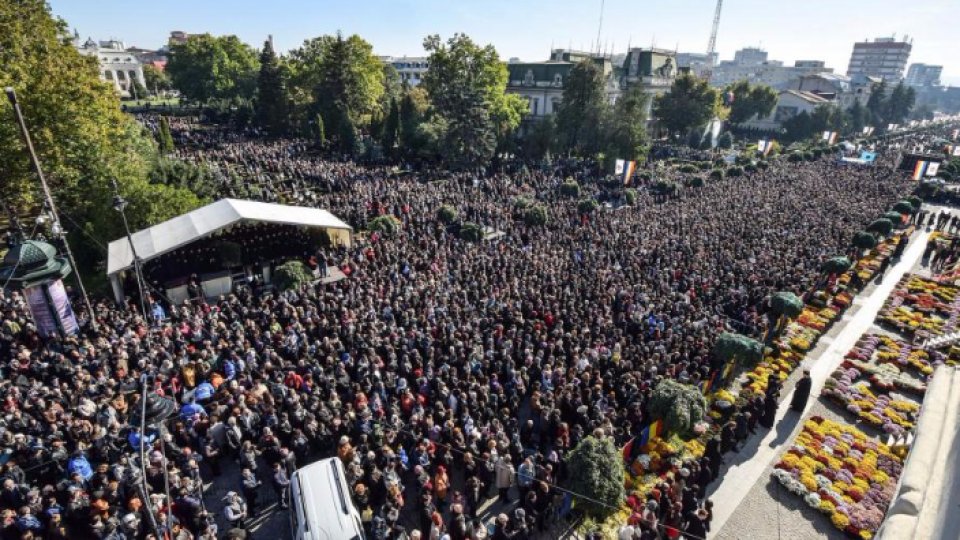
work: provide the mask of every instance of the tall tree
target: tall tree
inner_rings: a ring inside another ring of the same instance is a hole
[[[308,40],[298,49],[291,52],[291,90],[295,102],[308,109],[323,114],[328,134],[338,134],[342,131],[337,119],[345,112],[353,125],[363,127],[369,124],[375,111],[379,111],[381,98],[384,92],[384,70],[381,62],[373,53],[372,45],[356,34],[346,38],[339,32],[333,36],[327,35]]]
[[[724,112],[721,102],[719,91],[709,86],[708,81],[686,74],[677,77],[672,86],[670,91],[657,97],[654,104],[654,115],[671,134],[686,132],[690,129],[703,127],[713,118],[722,116]]]
[[[650,97],[638,85],[628,89],[617,101],[611,118],[605,122],[607,126],[607,153],[621,159],[634,160],[643,160],[647,153],[648,138],[646,128],[650,103]]]
[[[597,64],[591,60],[583,60],[572,67],[564,85],[562,98],[557,116],[557,125],[559,137],[562,147],[567,151],[582,155],[591,155],[600,150],[601,144],[600,138],[602,122],[607,112],[608,104],[604,87],[604,76]]]
[[[915,104],[916,96],[914,89],[905,85],[901,80],[892,90],[886,101],[885,108],[886,114],[885,123],[902,124],[909,116],[910,112]]]
[[[762,118],[768,116],[776,105],[778,98],[777,92],[772,88],[766,85],[750,85],[748,81],[742,80],[726,88],[724,92],[732,94],[733,100],[730,106],[729,121],[735,124],[739,124],[747,121],[754,117]]]
[[[384,151],[390,156],[395,158],[398,153],[400,141],[400,108],[397,101],[393,101],[390,106],[389,112],[385,121],[381,140]]]
[[[862,133],[863,128],[870,124],[870,111],[861,104],[859,99],[856,99],[852,105],[846,110],[847,124],[849,131],[855,134],[859,134]]]
[[[886,101],[886,83],[883,81],[872,86],[870,95],[866,104],[871,117],[871,124],[880,127],[886,127],[884,120],[886,113],[885,107]]]
[[[429,106],[429,100],[424,90],[418,87],[408,90],[404,95],[401,102],[399,114],[400,120],[400,150],[403,157],[410,158],[421,154],[423,140],[420,126],[425,121]]]
[[[507,68],[492,45],[481,47],[464,34],[456,34],[444,43],[437,34],[424,39],[424,48],[429,54],[430,69],[426,72],[421,85],[426,91],[435,110],[447,123],[452,132],[448,142],[453,151],[445,153],[445,159],[452,159],[461,166],[482,165],[493,156],[497,142],[508,137],[521,121],[525,105],[518,96],[505,93],[508,76]],[[467,152],[463,155],[456,155],[460,151]]]
[[[289,129],[288,104],[289,98],[278,59],[273,47],[272,39],[267,39],[260,56],[260,69],[257,82],[258,91],[256,105],[256,123],[271,136],[279,136],[285,134]]]
[[[40,0],[23,0],[16,2],[0,2],[0,29],[0,87],[14,87],[29,125],[34,145],[62,214],[71,218],[63,224],[69,231],[80,266],[89,266],[98,261],[101,250],[89,241],[90,236],[102,241],[121,237],[123,228],[118,215],[109,209],[112,198],[111,179],[116,178],[121,190],[130,203],[127,212],[133,227],[138,228],[172,217],[199,204],[197,197],[188,191],[148,182],[147,174],[157,161],[157,147],[150,135],[129,116],[121,112],[118,97],[111,86],[99,80],[99,67],[95,57],[83,56],[71,45],[65,24],[51,16],[47,2]],[[37,180],[8,102],[5,98],[0,104],[0,169],[4,177],[0,184],[0,199],[25,212],[39,207]],[[84,235],[71,227],[71,223],[83,223]]]
[[[172,89],[171,80],[167,72],[151,64],[143,65],[143,70],[144,78],[148,92],[152,94],[157,94]]]
[[[160,154],[168,154],[174,151],[174,143],[169,125],[169,119],[165,116],[161,116],[158,132],[158,143]]]
[[[169,74],[173,85],[186,98],[201,102],[206,102],[216,99],[252,99],[256,89],[258,62],[256,52],[248,45],[242,42],[235,35],[215,37],[209,34],[190,35],[184,43],[172,43],[166,70]]]

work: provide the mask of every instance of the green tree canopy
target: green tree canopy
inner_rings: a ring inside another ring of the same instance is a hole
[[[61,213],[69,218],[64,220],[79,264],[87,267],[99,261],[101,251],[90,242],[90,235],[103,243],[123,235],[119,216],[110,209],[113,193],[111,179],[116,178],[122,193],[129,203],[127,214],[134,229],[150,225],[196,207],[201,202],[191,192],[166,185],[148,183],[147,174],[157,161],[157,147],[149,133],[121,110],[119,100],[112,86],[99,80],[99,66],[95,57],[83,56],[71,45],[64,23],[53,18],[43,0],[24,0],[16,2],[0,2],[0,73],[0,87],[10,86],[16,90],[37,152]],[[0,108],[0,198],[22,213],[38,208],[40,191],[9,103],[3,98]],[[83,224],[85,235],[81,235],[71,224]]]
[[[599,438],[588,434],[573,450],[567,458],[567,468],[577,473],[570,475],[569,490],[577,494],[582,494],[586,498],[577,498],[576,505],[593,516],[602,517],[611,514],[622,504],[624,497],[624,467],[622,455],[609,437]]]
[[[784,316],[788,318],[794,318],[800,315],[803,309],[803,303],[797,295],[791,292],[785,291],[780,291],[771,296],[771,311],[778,316]]]
[[[852,240],[852,245],[861,250],[866,250],[873,249],[877,244],[877,240],[874,235],[866,231],[858,231],[854,236]]]
[[[171,90],[173,87],[169,76],[167,72],[151,64],[147,64],[142,67],[148,93],[157,94],[164,91]]]
[[[891,232],[893,228],[893,222],[886,218],[880,218],[870,223],[866,230],[883,236],[888,236]]]
[[[915,104],[916,98],[915,90],[911,87],[905,85],[902,79],[892,90],[885,101],[884,108],[886,114],[884,120],[885,123],[902,124],[909,116]]]
[[[425,74],[421,85],[426,91],[436,113],[446,121],[448,132],[443,146],[444,158],[452,166],[469,167],[484,164],[492,158],[498,144],[507,138],[520,123],[527,106],[519,96],[505,93],[508,76],[507,68],[492,45],[481,47],[464,34],[456,34],[445,42],[436,34],[424,39],[424,48],[429,54],[430,69]]]
[[[649,410],[652,417],[664,420],[664,427],[667,433],[674,433],[683,436],[690,434],[694,425],[702,420],[705,415],[707,407],[704,396],[695,386],[681,383],[673,379],[663,379],[654,389],[649,402]]]
[[[828,259],[821,266],[821,271],[830,274],[838,274],[844,272],[850,268],[852,264],[850,260],[847,257],[839,256]]]
[[[778,94],[774,89],[766,85],[750,85],[747,80],[742,80],[729,86],[725,90],[733,95],[734,99],[730,107],[729,122],[736,124],[743,123],[754,117],[766,117],[773,111],[778,99]]]
[[[582,155],[591,155],[600,150],[601,126],[608,106],[604,88],[603,73],[593,60],[584,60],[573,66],[564,84],[562,99],[557,116],[557,130],[560,143],[565,150]]]
[[[712,355],[715,361],[712,365],[716,368],[728,362],[733,361],[742,362],[750,364],[754,364],[762,360],[763,354],[763,345],[758,341],[736,333],[725,332],[720,335],[714,344]]]
[[[846,110],[847,126],[850,132],[859,135],[866,126],[870,125],[871,121],[871,115],[869,110],[862,105],[859,99],[856,99],[852,105]]]
[[[278,136],[285,134],[289,129],[289,118],[288,111],[289,97],[286,90],[286,86],[276,53],[273,48],[272,40],[266,40],[260,56],[260,69],[257,81],[258,91],[256,105],[256,116],[257,124],[265,130],[269,135]]]
[[[654,115],[665,128],[671,133],[683,133],[693,128],[701,128],[715,117],[723,116],[724,112],[721,102],[719,91],[711,87],[708,82],[700,78],[686,74],[677,77],[672,86],[670,91],[656,98],[654,104]]]
[[[184,43],[171,43],[168,63],[166,69],[173,85],[186,98],[201,102],[207,102],[211,100],[252,99],[256,89],[258,62],[256,51],[236,36],[214,36],[204,33],[189,36]]]
[[[612,116],[607,122],[606,147],[606,153],[620,159],[633,160],[645,160],[648,148],[648,138],[646,128],[650,103],[650,97],[638,86],[634,86],[627,89],[615,104]]]

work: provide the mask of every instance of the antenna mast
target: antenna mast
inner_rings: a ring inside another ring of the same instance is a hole
[[[707,50],[707,69],[704,73],[704,77],[708,80],[712,74],[712,70],[714,66],[714,58],[717,36],[720,20],[721,11],[723,0],[717,0],[716,8]]]

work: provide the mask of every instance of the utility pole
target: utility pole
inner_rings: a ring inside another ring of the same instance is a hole
[[[43,190],[46,203],[53,219],[52,230],[60,231],[59,236],[63,243],[64,249],[69,261],[73,268],[88,315],[91,326],[94,330],[98,329],[95,313],[86,291],[81,277],[79,268],[70,249],[66,234],[63,231],[52,195],[47,183],[37,156],[18,101],[16,91],[11,87],[6,87],[5,92],[12,106],[22,135],[24,139],[35,171],[39,178]]]

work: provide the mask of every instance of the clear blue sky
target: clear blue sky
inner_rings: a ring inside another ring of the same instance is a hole
[[[193,33],[234,34],[258,48],[269,33],[281,52],[297,47],[304,39],[341,30],[347,34],[358,33],[372,43],[378,55],[422,55],[422,38],[434,32],[444,37],[463,31],[481,43],[494,43],[504,61],[514,56],[526,60],[546,59],[550,46],[588,49],[596,40],[602,0],[166,0],[149,4],[115,0],[49,0],[55,14],[63,18],[85,38],[124,40],[128,46],[157,47],[165,43],[171,29]],[[960,85],[960,63],[954,31],[960,18],[960,0],[725,0],[717,43],[720,59],[731,59],[735,50],[745,46],[762,46],[775,59],[791,63],[799,58],[824,60],[839,73],[845,72],[853,41],[880,36],[910,36],[915,41],[910,61],[944,65],[944,81]],[[681,52],[701,52],[706,50],[716,0],[605,0],[600,42],[612,51],[624,52],[628,44],[639,46],[678,47]]]

